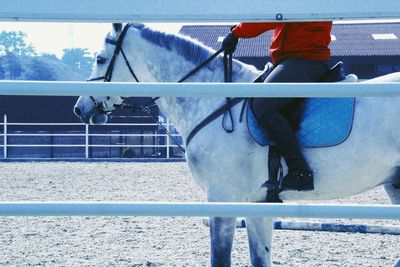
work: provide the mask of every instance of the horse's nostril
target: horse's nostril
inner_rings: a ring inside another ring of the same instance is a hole
[[[74,107],[74,113],[78,116],[82,115],[81,114],[81,111],[78,107]]]

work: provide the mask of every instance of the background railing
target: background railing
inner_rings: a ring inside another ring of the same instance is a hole
[[[82,123],[23,123],[9,122],[5,114],[4,119],[0,126],[0,134],[3,159],[35,158],[58,159],[100,158],[104,159],[111,158],[158,158],[162,159],[183,158],[184,156],[176,144],[173,143],[165,132],[155,123],[110,123],[103,125],[86,125]],[[158,116],[159,121],[172,135],[177,140],[182,144],[182,138],[168,120]],[[27,126],[30,129],[22,129]],[[116,126],[119,130],[113,130]]]

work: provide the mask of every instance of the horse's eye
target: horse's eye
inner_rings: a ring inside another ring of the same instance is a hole
[[[106,62],[106,58],[99,56],[97,56],[96,60],[97,64],[101,64],[100,65],[105,63]]]

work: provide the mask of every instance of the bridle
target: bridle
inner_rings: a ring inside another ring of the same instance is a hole
[[[131,74],[136,81],[136,82],[140,82],[133,70],[122,48],[122,44],[128,30],[131,25],[132,24],[126,24],[124,28],[121,32],[117,40],[109,39],[111,38],[106,38],[105,42],[112,45],[116,45],[111,59],[104,76],[102,76],[90,79],[87,81],[97,81],[102,80],[105,82],[111,82],[115,63],[117,57],[120,52],[122,54],[126,64]]]
[[[107,44],[116,45],[111,59],[104,76],[89,79],[88,82],[95,81],[111,82],[115,63],[117,56],[121,53],[124,59],[125,63],[136,82],[140,82],[132,68],[122,48],[122,43],[131,24],[126,24],[116,41],[108,38],[105,40]],[[192,130],[186,141],[186,145],[188,145],[190,141],[197,132],[211,121],[224,113],[224,118],[222,124],[226,132],[233,132],[233,122],[232,114],[230,109],[235,105],[244,99],[239,98],[235,98],[232,102],[230,98],[226,98],[227,103],[211,114]],[[119,97],[123,100],[120,104],[116,104],[111,101],[111,97],[107,97],[105,101],[99,102],[96,101],[93,96],[90,96],[95,109],[101,113],[107,115],[111,114],[117,107],[126,108],[124,107],[130,108],[134,111],[137,107],[137,105],[124,104],[123,101],[126,97]],[[184,153],[185,151],[183,148],[168,131],[155,117],[150,110],[151,108],[156,106],[155,101],[160,97],[154,97],[149,104],[140,106],[141,110],[149,115],[169,136]],[[220,54],[226,50],[221,48],[179,80],[178,83],[182,83],[196,73]],[[225,82],[232,82],[232,53],[224,53],[224,64]],[[232,125],[232,128],[224,124],[226,114],[228,114]]]
[[[88,82],[95,81],[111,82],[115,63],[118,55],[120,51],[124,59],[126,65],[129,71],[136,82],[140,82],[132,67],[127,58],[122,48],[122,44],[126,34],[129,28],[132,24],[127,23],[121,32],[117,40],[106,38],[105,42],[112,45],[116,45],[111,59],[106,71],[105,75],[94,78],[89,79]],[[92,102],[95,109],[101,113],[107,115],[111,114],[118,106],[122,108],[126,107],[135,109],[137,107],[134,105],[122,104],[113,104],[110,97],[107,97],[105,101],[98,102],[90,95]],[[209,63],[220,54],[225,51],[222,48],[213,54],[203,62],[188,73],[177,82],[182,83],[183,82],[198,72],[202,68]],[[151,102],[151,106],[147,105],[145,108],[148,110],[155,106],[154,101],[160,97],[154,97]],[[229,72],[227,73],[231,73],[232,69],[232,60],[230,57]],[[224,56],[224,64],[227,64],[227,58],[228,57]],[[227,78],[227,74],[225,72],[225,81]],[[124,100],[125,96],[120,99]],[[229,76],[231,80],[231,76]]]
[[[112,45],[116,45],[111,59],[106,71],[105,75],[94,78],[88,80],[88,82],[95,81],[111,82],[115,63],[120,51],[124,59],[126,65],[129,71],[136,82],[140,82],[137,76],[133,70],[122,48],[122,44],[128,30],[131,24],[126,24],[119,36],[117,40],[109,39],[111,38],[106,38],[105,42]],[[112,113],[118,106],[122,106],[124,104],[115,104],[110,101],[112,99],[108,96],[105,101],[99,102],[96,101],[93,96],[90,96],[94,107],[101,113],[108,115]],[[121,97],[123,101],[126,97]]]
[[[124,59],[125,63],[136,82],[140,82],[132,68],[122,48],[122,44],[125,36],[131,24],[126,24],[116,41],[109,38],[106,38],[105,42],[112,45],[116,45],[111,59],[104,76],[93,78],[88,80],[88,82],[95,81],[111,82],[115,63],[117,57],[120,51]],[[118,106],[122,108],[126,107],[130,108],[134,111],[138,105],[134,104],[135,105],[124,104],[125,97],[119,97],[123,100],[120,104],[116,104],[111,101],[111,97],[108,96],[105,101],[99,102],[96,101],[93,96],[89,96],[92,101],[94,108],[101,113],[107,115],[111,114]],[[185,153],[185,150],[166,128],[159,122],[151,112],[150,109],[155,106],[154,101],[160,97],[152,98],[152,104],[151,106],[148,104],[144,106],[141,106],[142,111],[148,113],[152,118],[167,134],[181,150]],[[184,77],[186,80],[189,76],[188,77]]]

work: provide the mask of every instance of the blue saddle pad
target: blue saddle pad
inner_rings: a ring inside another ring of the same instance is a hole
[[[352,127],[355,98],[309,98],[305,100],[304,111],[298,132],[296,134],[301,147],[310,148],[332,146],[337,145],[344,141],[349,135]],[[265,132],[258,123],[251,109],[249,103],[246,108],[247,112],[247,122],[249,131],[257,143],[263,146],[268,145],[272,143]]]

